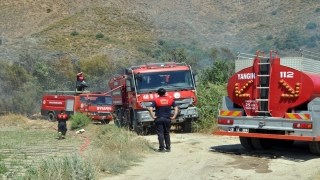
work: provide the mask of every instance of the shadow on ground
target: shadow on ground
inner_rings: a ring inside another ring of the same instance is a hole
[[[317,158],[319,158],[319,156],[311,153],[307,142],[296,141],[291,147],[272,147],[271,149],[265,150],[251,150],[243,148],[240,144],[227,145],[213,146],[210,149],[211,153],[212,152],[235,155],[242,156],[246,156],[263,158],[274,159],[284,159],[297,162],[306,161]]]

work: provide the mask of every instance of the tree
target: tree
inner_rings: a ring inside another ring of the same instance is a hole
[[[222,84],[227,83],[228,79],[234,74],[234,62],[230,61],[229,62],[225,60],[215,60],[210,67],[203,69],[201,76],[201,82],[206,84],[208,82],[216,84]]]

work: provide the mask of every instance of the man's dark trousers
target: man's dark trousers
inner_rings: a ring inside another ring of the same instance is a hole
[[[66,121],[65,120],[61,120],[59,121],[58,122],[58,132],[61,132],[63,136],[64,135],[66,134],[67,128]]]
[[[160,150],[164,150],[164,148],[169,149],[170,149],[171,142],[170,141],[170,132],[171,122],[170,118],[158,117],[160,118],[156,118],[155,123],[156,131],[158,135],[159,147]],[[165,148],[164,143],[164,141],[166,146]]]

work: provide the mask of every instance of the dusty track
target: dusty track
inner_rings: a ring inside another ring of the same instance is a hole
[[[147,155],[143,162],[139,163],[134,166],[124,174],[112,177],[104,178],[103,180],[113,179],[116,180],[124,180],[128,179],[137,180],[145,180],[149,179],[158,180],[201,179],[205,180],[210,179],[235,179],[258,180],[277,179],[319,179],[320,165],[320,157],[310,154],[307,143],[297,142],[290,148],[282,148],[276,147],[271,150],[255,151],[243,149],[237,137],[218,136],[197,134],[193,133],[189,134],[182,134],[174,133],[171,135],[172,145],[172,151],[169,153],[155,153]],[[157,139],[156,135],[143,136],[157,147]]]

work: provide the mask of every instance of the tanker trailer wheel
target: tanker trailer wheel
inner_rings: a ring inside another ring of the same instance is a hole
[[[314,142],[309,142],[308,145],[309,143],[309,148],[311,152],[312,153],[318,155],[320,155],[320,142],[316,141]]]
[[[241,145],[246,149],[255,149],[253,145],[250,137],[239,137]]]
[[[54,112],[49,112],[48,115],[48,121],[51,122],[52,122],[56,121]]]
[[[273,144],[271,140],[263,138],[251,138],[252,144],[255,149],[259,150],[268,149],[272,148],[272,146]]]

